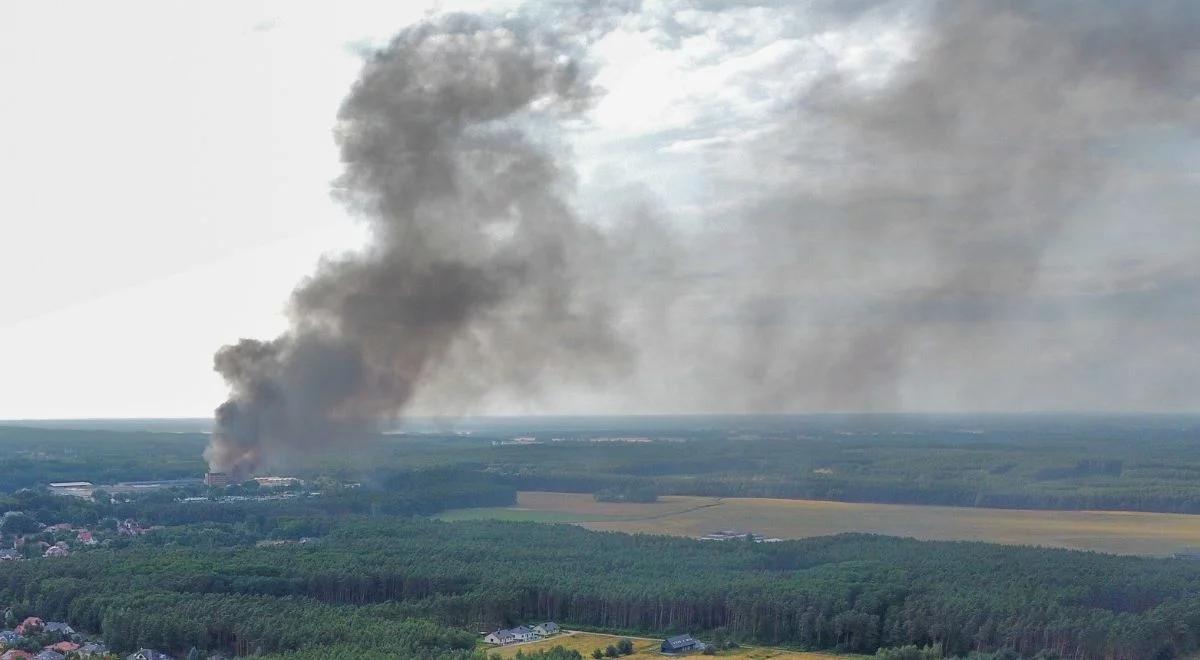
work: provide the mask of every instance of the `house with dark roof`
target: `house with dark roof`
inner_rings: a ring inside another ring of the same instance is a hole
[[[65,660],[66,656],[63,654],[53,650],[46,649],[33,656],[33,660]]]
[[[75,630],[66,622],[47,621],[43,625],[44,632],[47,632],[67,636],[75,634]]]
[[[85,644],[76,651],[77,654],[84,657],[95,656],[101,656],[107,654],[109,651],[105,644],[96,642],[93,642]]]
[[[661,648],[662,653],[684,653],[692,651],[701,651],[707,646],[690,635],[675,635],[662,641]]]
[[[126,660],[173,660],[170,655],[151,649],[140,649],[126,656]]]
[[[554,622],[545,622],[534,625],[531,629],[536,637],[548,637],[560,633],[561,631],[560,627]]]

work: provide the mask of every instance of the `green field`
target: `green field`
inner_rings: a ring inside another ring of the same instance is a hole
[[[833,502],[828,501],[668,496],[649,504],[596,502],[591,495],[572,493],[521,492],[515,507],[459,510],[443,514],[443,520],[493,519],[575,523],[591,529],[697,537],[721,529],[737,529],[785,539],[800,538],[850,532],[861,532],[935,540],[966,540],[1143,555],[1168,555],[1186,546],[1200,545],[1200,515],[1131,512],[1024,510]]]

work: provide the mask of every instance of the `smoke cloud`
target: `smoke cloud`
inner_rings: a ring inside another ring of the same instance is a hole
[[[1197,291],[1193,251],[1166,247],[1173,241],[1195,240],[1194,221],[1175,199],[1148,194],[1152,184],[1197,190],[1185,171],[1164,167],[1150,185],[1127,153],[1140,147],[1150,160],[1165,140],[1185,144],[1196,137],[1200,11],[1194,4],[948,2],[944,3],[878,3],[876,20],[909,20],[918,27],[912,45],[881,83],[838,68],[815,77],[763,121],[721,135],[721,140],[673,143],[706,160],[714,187],[707,227],[688,262],[705,265],[704,284],[677,295],[672,343],[683,348],[662,363],[704,354],[687,392],[697,409],[732,411],[844,411],[1082,409],[1149,409],[1196,403],[1177,384],[1200,369],[1190,321],[1179,319],[1156,289]],[[801,63],[789,58],[757,75],[785,80]],[[1156,365],[1130,381],[1127,350]],[[1161,342],[1159,348],[1125,344],[1133,331]],[[1160,308],[1148,315],[1125,307],[1134,300]],[[1162,282],[1132,276],[1150,264]],[[694,35],[721,23],[714,19],[691,29]],[[814,33],[813,25],[800,25],[791,36]]]
[[[627,347],[613,327],[607,298],[591,284],[604,266],[605,238],[576,217],[566,199],[572,179],[547,146],[538,143],[524,125],[542,117],[568,118],[584,111],[595,93],[567,44],[520,22],[500,23],[467,16],[451,16],[405,30],[385,49],[371,57],[341,109],[336,134],[346,169],[335,187],[338,195],[370,224],[373,242],[365,252],[327,260],[295,292],[291,302],[292,330],[273,341],[243,340],[216,353],[215,367],[231,386],[231,397],[216,410],[218,426],[206,455],[212,469],[247,474],[261,467],[284,464],[309,449],[348,438],[401,412],[430,373],[454,381],[461,402],[498,385],[534,388],[547,371],[572,370],[582,377],[618,368],[627,358]],[[453,346],[460,358],[452,367],[447,355]]]
[[[1195,263],[1194,178],[1160,162],[1171,144],[1194,142],[1200,113],[1200,8],[1188,2],[1130,3],[880,2],[795,4],[722,1],[646,8],[614,4],[505,19],[451,15],[408,28],[369,60],[341,109],[336,134],[346,168],[334,191],[371,228],[372,244],[362,252],[328,259],[293,294],[291,330],[272,341],[245,340],[219,350],[215,367],[230,385],[207,456],[214,469],[245,473],[286,462],[402,414],[417,399],[464,412],[498,394],[514,399],[546,395],[547,384],[583,383],[601,408],[642,412],[992,409],[1195,406],[1200,357],[1192,341],[1200,316],[1194,304],[1200,281]],[[705,58],[746,52],[756,36],[743,25],[752,20],[777,43],[820,43],[884,21],[912,26],[911,46],[878,76],[819,59],[814,48],[771,60],[729,84],[745,91],[751,112],[731,119],[715,99],[697,98],[690,125],[634,136],[655,157],[685,159],[705,201],[677,218],[666,183],[642,179],[633,163],[601,203],[604,219],[580,216],[574,169],[561,127],[584,131],[603,91],[592,80],[589,48],[611,31],[646,31],[667,49],[706,39]],[[1107,390],[1098,383],[1133,364],[1155,373]]]

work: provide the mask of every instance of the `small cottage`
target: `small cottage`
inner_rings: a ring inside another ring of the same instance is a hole
[[[703,650],[705,645],[690,635],[677,635],[663,640],[661,647],[662,653],[683,653],[692,651]]]

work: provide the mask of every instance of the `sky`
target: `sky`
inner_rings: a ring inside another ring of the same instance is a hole
[[[551,366],[518,384],[458,341],[437,355],[415,394],[394,405],[412,413],[795,412],[834,410],[1017,410],[1195,411],[1200,403],[1198,337],[1200,157],[1195,11],[1173,2],[1132,17],[1124,3],[1099,3],[1086,21],[1065,15],[929,2],[830,3],[664,2],[614,8],[610,22],[575,41],[594,96],[567,118],[511,117],[567,171],[556,180],[576,216],[606,237],[605,266],[570,273],[612,308],[612,332],[632,349],[608,358],[626,366],[575,381]],[[207,416],[230,392],[212,362],[217,348],[247,337],[269,338],[295,331],[288,298],[323,256],[334,260],[372,244],[374,227],[330,192],[344,167],[335,134],[339,111],[370,53],[407,27],[449,11],[487,11],[544,26],[557,20],[548,5],[509,3],[128,2],[113,6],[66,2],[0,4],[0,283],[0,419]],[[490,376],[471,379],[472,397],[456,397],[467,360]],[[487,334],[483,320],[463,336]]]

